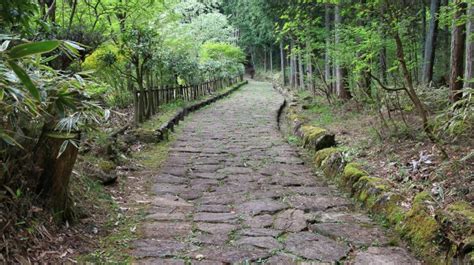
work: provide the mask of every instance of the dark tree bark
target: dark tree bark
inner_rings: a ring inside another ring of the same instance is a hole
[[[426,9],[426,5],[425,0],[423,0],[421,1],[422,9],[422,42],[423,40],[421,47],[421,54],[424,54],[425,52],[425,46],[427,34],[427,26]]]
[[[291,39],[290,50],[290,85],[293,89],[297,84],[296,65],[296,60],[294,52],[294,41],[295,40]]]
[[[303,63],[302,54],[301,48],[299,49],[298,58],[298,65],[299,79],[299,83],[300,89],[305,89],[304,74],[304,67]]]
[[[46,125],[35,149],[35,165],[40,170],[39,181],[37,189],[38,193],[43,197],[46,204],[55,214],[56,217],[61,221],[74,219],[71,201],[69,197],[69,180],[78,154],[78,150],[73,144],[69,143],[65,149],[61,151],[61,147],[65,141],[74,140],[79,140],[79,133],[72,134],[51,132]]]
[[[40,7],[41,13],[42,18],[46,20],[47,19],[48,19],[52,22],[55,22],[56,20],[56,0],[39,0],[38,2]]]
[[[73,22],[76,11],[77,5],[77,0],[73,0],[72,3],[72,10],[70,16],[68,27],[68,30],[70,30]]]
[[[336,62],[336,88],[337,94],[340,99],[346,100],[351,98],[351,95],[347,86],[346,81],[347,70],[342,67],[339,62]],[[342,17],[340,14],[340,6],[336,4],[335,9],[335,42],[337,46],[340,42],[340,33],[338,32],[341,24],[342,24]]]
[[[474,78],[474,4],[469,4],[467,14],[468,19],[467,23],[466,32],[466,52],[465,59],[464,88],[473,88],[474,86],[472,81]]]
[[[267,50],[265,46],[263,49],[263,55],[264,53],[263,60],[263,65],[264,71],[266,74],[267,70]]]
[[[440,7],[440,0],[431,0],[430,11],[430,16],[431,16],[430,20],[429,29],[426,35],[424,47],[424,54],[422,74],[422,83],[426,84],[430,83],[433,79],[433,71],[435,56],[437,36],[438,34],[438,20],[437,15],[439,11]]]
[[[451,101],[455,102],[463,96],[460,92],[463,86],[464,62],[464,56],[466,40],[466,28],[464,23],[459,22],[466,13],[466,3],[461,0],[455,0],[454,2],[456,5],[457,9],[454,15],[452,30],[451,47],[451,56],[450,60],[451,68],[449,81],[449,85],[451,92]]]
[[[329,86],[332,86],[331,78],[331,68],[330,55],[331,37],[330,33],[331,29],[331,19],[330,8],[329,4],[325,4],[325,27],[327,35],[326,38],[326,43],[324,60],[325,60],[324,74],[325,82],[329,84]]]
[[[287,85],[286,84],[285,69],[285,58],[284,47],[283,40],[281,40],[280,43],[280,62],[281,66],[282,82],[283,86]]]
[[[269,56],[270,62],[269,60],[270,72],[273,73],[273,47],[272,44],[270,47]]]
[[[313,70],[312,53],[313,55],[311,48],[310,43],[308,40],[306,43],[306,57],[307,75],[307,82],[309,90],[310,90],[315,94],[314,84],[313,79]]]
[[[383,47],[380,51],[379,58],[380,64],[381,78],[386,84],[387,82],[387,51],[386,47]]]

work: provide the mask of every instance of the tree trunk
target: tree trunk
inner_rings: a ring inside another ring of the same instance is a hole
[[[312,56],[312,52],[309,40],[306,43],[306,57],[307,75],[307,79],[308,89],[313,92],[314,95],[315,93],[313,82],[313,75]]]
[[[292,38],[290,46],[290,84],[293,89],[297,84],[296,73],[296,60],[294,52],[294,41]]]
[[[36,167],[40,169],[39,181],[37,189],[38,193],[44,198],[47,206],[54,211],[56,217],[61,221],[74,219],[71,200],[69,197],[69,184],[70,178],[78,153],[78,148],[69,142],[65,148],[63,145],[67,141],[79,141],[80,133],[62,133],[50,131],[49,127],[46,125],[35,149],[35,156],[34,158]]]
[[[74,18],[76,11],[77,5],[77,1],[79,0],[73,0],[72,5],[72,10],[70,16],[68,27],[68,31],[70,31]]]
[[[284,47],[283,40],[281,40],[280,43],[280,62],[281,66],[282,83],[284,87],[286,85],[285,70],[285,60]]]
[[[460,99],[463,96],[460,92],[463,86],[463,74],[464,70],[463,66],[464,62],[464,56],[466,40],[465,24],[460,22],[460,21],[466,13],[466,3],[461,0],[454,0],[455,5],[456,3],[457,10],[454,15],[452,30],[451,47],[451,60],[450,58],[451,69],[449,81],[449,85],[451,92],[451,101],[454,102]]]
[[[448,23],[444,23],[444,26],[442,30],[440,27],[440,37],[438,41],[439,46],[443,46],[441,48],[442,51],[448,51],[450,48],[450,41],[451,37],[450,27]],[[448,71],[446,71],[441,78],[442,85],[450,86],[449,85],[449,75]],[[449,57],[443,61],[443,69],[450,69],[450,62]],[[441,0],[441,7],[448,7],[450,0]]]
[[[429,84],[433,79],[433,70],[435,57],[436,45],[438,30],[438,20],[437,15],[439,11],[440,7],[440,0],[431,0],[430,13],[431,18],[430,19],[429,30],[427,34],[425,39],[424,50],[424,54],[422,74],[422,82],[425,84]]]
[[[466,50],[465,59],[464,88],[473,88],[474,86],[474,48],[474,4],[470,3],[468,7],[467,16],[468,18],[466,30]]]
[[[264,55],[263,62],[264,73],[268,72],[267,71],[267,52],[265,47],[263,50]]]
[[[336,61],[336,88],[337,94],[340,99],[350,99],[351,97],[349,90],[348,92],[348,88],[346,85],[345,77],[347,70],[346,72],[337,60]],[[339,5],[335,5],[335,38],[336,48],[340,43],[340,33],[338,32],[340,28],[340,26],[342,22],[342,18],[340,14],[340,7]]]
[[[298,62],[299,82],[300,88],[304,90],[305,89],[304,74],[304,69],[302,57],[301,53],[301,49],[298,54]]]
[[[50,20],[52,23],[56,22],[56,0],[49,0],[45,1],[47,5],[47,10],[48,8],[46,15]]]
[[[274,47],[270,46],[269,56],[270,62],[269,60],[270,72],[273,73],[273,48]]]
[[[326,43],[324,61],[325,59],[325,65],[324,70],[325,70],[324,74],[325,82],[332,86],[331,78],[331,67],[330,56],[331,36],[330,32],[331,30],[331,21],[330,8],[329,4],[325,4],[325,27],[327,36],[326,37]]]
[[[425,52],[425,46],[427,35],[427,26],[426,9],[426,5],[425,0],[423,0],[421,1],[422,9],[422,13],[421,11],[422,19],[422,37],[421,54],[423,55]]]

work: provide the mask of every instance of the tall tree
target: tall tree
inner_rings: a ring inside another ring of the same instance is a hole
[[[287,85],[286,84],[285,69],[285,56],[283,40],[280,40],[280,58],[282,81],[283,86]]]
[[[466,50],[465,59],[464,88],[474,88],[473,80],[474,78],[474,4],[470,3],[468,7],[467,15],[466,38]]]
[[[437,15],[440,8],[440,4],[441,0],[431,0],[430,11],[430,20],[429,29],[426,35],[425,39],[424,50],[424,54],[422,74],[422,83],[426,84],[430,83],[433,79],[433,71],[435,56],[436,45],[438,30],[438,20]]]
[[[290,48],[290,86],[293,88],[297,86],[297,77],[296,70],[297,66],[296,63],[295,46],[293,38],[291,39]]]
[[[343,66],[342,66],[340,61],[336,60],[336,88],[337,96],[342,99],[348,99],[352,96],[351,95],[346,84],[346,71]],[[341,44],[341,40],[340,31],[342,22],[342,18],[340,10],[341,8],[341,4],[337,4],[335,7],[335,40],[336,48],[341,48],[337,46]]]
[[[300,47],[298,50],[298,63],[299,81],[299,85],[300,89],[305,89],[304,74],[304,68],[302,54],[302,50]]]
[[[332,79],[331,74],[330,50],[331,42],[331,33],[330,35],[331,27],[331,19],[330,6],[329,4],[325,4],[325,26],[326,34],[327,34],[325,42],[326,42],[324,58],[324,63],[325,61],[324,68],[325,73],[324,77],[326,82],[332,86],[332,82],[329,81]]]
[[[466,30],[465,23],[463,19],[466,13],[466,3],[461,0],[454,0],[456,10],[455,10],[453,22],[452,26],[451,49],[451,57],[450,59],[451,69],[449,81],[449,85],[451,92],[451,100],[454,102],[458,100],[463,96],[459,93],[463,86],[463,81],[464,67],[463,69],[464,61],[464,56],[466,40]]]

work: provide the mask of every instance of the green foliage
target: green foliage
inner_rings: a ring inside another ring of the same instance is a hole
[[[243,51],[238,47],[228,43],[224,43],[206,42],[201,48],[201,57],[203,61],[212,60],[224,60],[236,63],[243,63],[245,60],[245,55]]]
[[[436,130],[441,137],[447,135],[453,137],[464,135],[471,136],[474,129],[474,89],[470,88],[466,88],[459,92],[465,95],[458,101],[453,104],[448,108],[440,113],[436,118],[435,122],[435,126]]]
[[[25,33],[31,33],[31,19],[37,12],[37,5],[33,1],[29,0],[17,0],[13,1],[0,1],[0,33],[11,33],[10,29],[15,28],[15,31],[22,34]]]
[[[85,70],[94,70],[98,71],[103,70],[107,70],[112,68],[115,66],[120,67],[124,65],[125,59],[123,55],[120,52],[119,48],[110,42],[109,44],[105,44],[94,50],[91,54],[87,56],[82,64],[82,68]]]

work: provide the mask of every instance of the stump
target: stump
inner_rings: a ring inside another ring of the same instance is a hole
[[[62,145],[68,140],[80,140],[80,133],[74,133],[48,132],[42,134],[38,143],[35,154],[35,164],[40,170],[39,181],[37,189],[39,194],[43,197],[47,206],[55,213],[55,217],[62,221],[67,220],[72,220],[74,216],[71,206],[71,200],[69,196],[69,188],[70,176],[77,158],[78,152],[78,148],[69,142],[65,149],[61,150]]]

